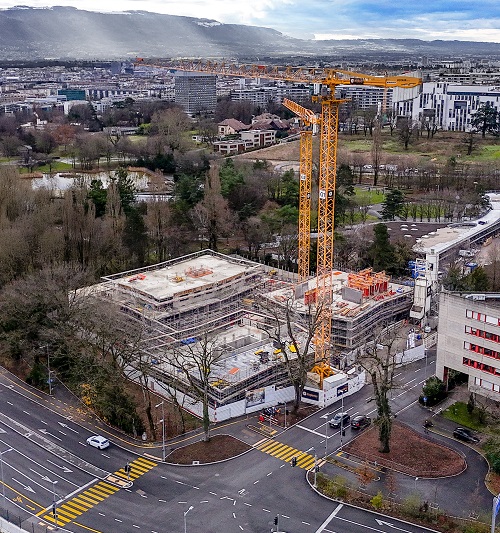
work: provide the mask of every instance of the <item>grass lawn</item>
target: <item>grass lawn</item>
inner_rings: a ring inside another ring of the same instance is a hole
[[[455,422],[460,426],[468,427],[475,430],[481,430],[485,426],[482,424],[480,424],[475,416],[470,416],[467,410],[467,404],[461,402],[457,402],[441,413],[443,417],[444,417]]]
[[[371,205],[378,204],[382,203],[385,199],[385,195],[378,189],[371,189],[371,190],[359,188],[355,188],[355,192],[354,201],[360,205]]]
[[[51,166],[47,165],[40,166],[33,169],[34,172],[48,173],[51,172],[53,173],[58,172],[63,172],[73,170],[73,168],[71,164],[58,161],[54,161]],[[19,171],[21,174],[25,173],[29,173],[29,169],[23,167],[19,167]]]
[[[500,163],[500,145],[496,144],[497,145],[486,145],[482,146],[478,152],[472,154],[472,158],[477,161],[491,161],[496,160]]]

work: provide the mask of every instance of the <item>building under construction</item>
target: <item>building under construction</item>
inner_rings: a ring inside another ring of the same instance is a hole
[[[101,283],[92,287],[92,293],[105,301],[112,301],[127,316],[143,325],[143,352],[149,364],[150,384],[159,392],[173,387],[184,397],[189,397],[189,385],[185,377],[169,361],[169,351],[186,352],[205,334],[218,339],[221,355],[210,369],[210,387],[209,394],[212,419],[222,420],[292,399],[294,390],[290,385],[284,351],[289,360],[297,356],[291,339],[283,338],[278,346],[272,334],[275,320],[268,311],[272,306],[277,309],[292,298],[297,315],[308,313],[315,301],[315,278],[298,285],[278,279],[278,274],[262,264],[206,250],[156,265],[104,277]],[[367,270],[354,274],[334,271],[331,280],[332,304],[333,357],[361,345],[376,326],[407,316],[411,305],[412,288],[391,283],[385,274]],[[346,383],[350,383],[349,394],[363,386],[364,379],[355,368],[345,368],[345,359],[341,371],[334,368],[319,385],[314,373],[310,374],[303,399],[324,406],[337,400],[339,387],[346,391]],[[298,325],[296,338],[300,344],[307,334]],[[315,362],[314,345],[311,345],[311,368]],[[190,409],[199,412],[195,404]]]

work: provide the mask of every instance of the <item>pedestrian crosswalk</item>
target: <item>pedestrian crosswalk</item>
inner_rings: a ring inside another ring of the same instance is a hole
[[[59,527],[67,524],[90,509],[118,491],[123,485],[115,482],[116,478],[127,480],[134,480],[146,473],[158,464],[142,457],[139,457],[130,463],[130,472],[128,477],[124,467],[116,471],[106,479],[100,481],[68,500],[58,505],[54,508],[45,509],[36,515],[39,516],[46,521]]]
[[[253,447],[263,452],[286,462],[291,462],[293,457],[297,459],[296,466],[305,469],[310,469],[314,467],[315,463],[315,456],[299,450],[273,439],[269,440],[266,439],[259,442]],[[321,466],[326,462],[322,459],[317,461],[317,466]]]

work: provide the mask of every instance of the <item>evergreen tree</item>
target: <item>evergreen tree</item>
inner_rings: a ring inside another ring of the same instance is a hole
[[[379,223],[374,226],[374,241],[368,250],[368,257],[374,270],[377,271],[386,270],[390,272],[394,271],[396,259],[395,256],[394,248],[390,243],[388,230],[386,224]]]
[[[492,106],[488,101],[487,103],[480,105],[477,111],[471,116],[471,126],[481,132],[483,139],[487,132],[495,135],[499,135],[499,113],[496,108]]]
[[[394,220],[396,215],[397,216],[400,214],[403,208],[405,202],[405,198],[403,192],[398,189],[391,189],[387,194],[385,200],[382,205],[383,207],[382,212],[382,216],[384,220]]]
[[[344,222],[347,211],[352,204],[353,203],[351,198],[355,195],[354,184],[354,177],[351,169],[349,165],[343,164],[339,167],[336,178],[335,207],[334,215],[336,224]]]

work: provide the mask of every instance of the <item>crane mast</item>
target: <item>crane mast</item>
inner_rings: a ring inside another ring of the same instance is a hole
[[[313,131],[310,129],[302,129],[300,133],[300,157],[299,180],[299,205],[298,228],[298,252],[297,257],[299,282],[305,281],[310,276],[310,232],[312,181],[312,172],[313,160],[312,139]],[[314,112],[288,99],[284,98],[282,104],[297,115],[302,121],[306,127],[318,126],[321,120]]]
[[[311,111],[289,100],[283,102],[286,107],[301,117],[306,125],[320,124],[319,180],[318,195],[318,227],[316,281],[316,304],[319,310],[319,323],[314,342],[318,373],[324,372],[328,363],[331,345],[332,291],[334,237],[334,220],[339,107],[345,100],[335,98],[335,88],[339,85],[362,85],[384,88],[384,108],[387,89],[397,87],[411,89],[421,85],[421,79],[409,76],[376,76],[342,70],[302,67],[251,65],[195,60],[179,60],[150,66],[187,71],[204,72],[216,75],[279,80],[301,83],[314,84],[327,89],[326,93],[316,97],[321,103],[321,117],[319,118]],[[310,224],[312,168],[312,131],[304,130],[301,134],[300,161],[299,237],[298,250],[299,280],[304,281],[309,275]],[[136,63],[148,66],[142,59],[138,59]]]

